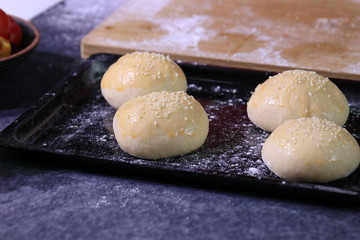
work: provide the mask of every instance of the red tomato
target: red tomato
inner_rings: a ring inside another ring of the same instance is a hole
[[[9,40],[12,44],[17,45],[19,45],[21,43],[22,37],[22,31],[20,27],[15,21],[12,17],[9,16],[10,26]]]
[[[15,45],[19,45],[21,43],[22,37],[22,31],[20,27],[14,20],[12,17],[7,15],[4,11],[0,9],[0,36],[8,40],[13,44]]]
[[[0,36],[4,37],[4,38],[8,39],[10,30],[10,23],[9,19],[7,15],[4,11],[0,9]]]

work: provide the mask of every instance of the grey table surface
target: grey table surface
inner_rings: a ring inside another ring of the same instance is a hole
[[[0,239],[360,239],[360,208],[356,205],[330,203],[329,199],[313,201],[243,190],[229,191],[220,188],[177,182],[122,173],[116,174],[84,169],[63,164],[52,164],[45,161],[32,161],[37,155],[0,148]],[[0,127],[4,128],[58,81],[78,66],[83,61],[80,57],[80,39],[125,1],[114,1],[110,0],[102,1],[91,0],[87,1],[65,0],[32,20],[41,32],[41,41],[35,52],[21,64],[13,69],[0,73]]]

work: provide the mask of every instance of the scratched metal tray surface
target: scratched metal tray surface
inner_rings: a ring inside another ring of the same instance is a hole
[[[251,123],[246,114],[246,104],[252,92],[258,84],[266,80],[272,73],[191,63],[178,62],[188,78],[188,93],[192,95],[204,106],[210,121],[209,134],[204,144],[200,149],[181,156],[157,160],[146,160],[133,157],[122,151],[117,144],[112,129],[112,119],[115,111],[102,97],[100,89],[100,81],[103,74],[110,65],[118,59],[118,55],[101,54],[93,56],[41,98],[27,111],[0,133],[0,146],[28,151],[42,152],[81,161],[84,166],[88,163],[112,168],[131,169],[138,169],[154,175],[166,173],[170,176],[186,176],[194,181],[200,181],[211,184],[221,183],[235,188],[242,187],[261,189],[268,191],[274,190],[290,193],[298,192],[306,194],[311,193],[320,196],[337,196],[348,199],[360,199],[359,169],[346,178],[325,184],[316,184],[285,181],[275,176],[264,164],[261,158],[261,148],[269,133],[261,130]],[[332,79],[346,95],[350,104],[350,115],[345,127],[360,143],[360,83],[355,81]]]

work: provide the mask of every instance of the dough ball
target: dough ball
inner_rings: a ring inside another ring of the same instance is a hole
[[[349,114],[349,105],[347,99],[338,87],[328,79],[312,71],[298,70],[288,70],[271,77],[263,83],[257,86],[255,90],[247,104],[247,112],[248,116],[253,123],[262,129],[271,132],[286,120],[304,117],[310,117],[314,116],[324,118],[332,121],[341,126],[346,122]]]
[[[286,121],[272,132],[264,144],[262,150],[262,156],[263,160],[270,170],[283,179],[295,181],[312,182],[323,183],[346,177],[350,174],[358,167],[360,160],[360,149],[358,144],[354,137],[344,128],[328,120],[316,117],[307,117]]]
[[[159,53],[143,52],[138,51],[121,56],[116,62],[112,64],[104,74],[101,83],[101,91],[103,96],[110,105],[117,109],[124,103],[131,98],[147,94],[148,93],[158,91],[186,91],[187,87],[187,80],[181,68],[168,56]]]
[[[137,157],[147,159],[156,159],[182,155],[197,149],[204,143],[208,134],[209,126],[209,121],[206,112],[200,103],[191,96],[182,91],[172,92],[163,91],[161,92],[154,92],[134,98],[128,101],[119,108],[114,116],[113,125],[114,133],[119,146],[126,152]]]

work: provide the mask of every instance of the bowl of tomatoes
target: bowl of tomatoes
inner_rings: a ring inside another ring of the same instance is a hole
[[[0,10],[0,71],[7,69],[18,64],[28,56],[37,46],[39,42],[40,38],[40,34],[37,28],[30,22],[22,19],[18,17],[9,15],[5,13],[1,8]]]

